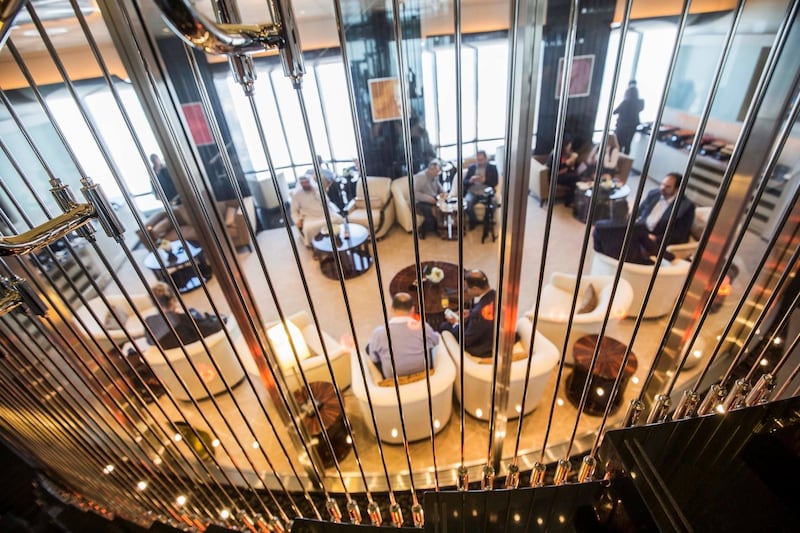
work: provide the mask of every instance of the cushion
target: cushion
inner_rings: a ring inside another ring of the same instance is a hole
[[[403,385],[408,384],[425,379],[426,372],[425,370],[411,374],[400,376],[397,381],[399,385]],[[377,382],[378,386],[385,387],[393,387],[396,381],[392,378],[384,378]],[[431,368],[430,373],[431,377],[435,372],[435,368]]]
[[[112,306],[109,307],[109,311],[104,320],[104,325],[107,329],[120,330],[126,323],[130,315],[125,309],[119,306]]]
[[[512,353],[512,361],[516,361],[520,360],[527,359],[529,353],[525,349],[520,342],[516,342],[513,346]]]
[[[301,330],[311,356],[324,354],[322,343],[320,342],[319,335],[313,324],[310,324]],[[331,349],[329,346],[329,352]]]
[[[384,378],[381,372],[372,360],[371,361],[368,357],[364,357],[366,362],[368,371],[370,375],[372,382],[377,384],[381,382]]]
[[[584,314],[592,312],[597,307],[598,303],[597,295],[595,289],[591,283],[584,290],[576,312],[576,314]]]
[[[225,211],[225,226],[233,226],[235,222],[235,218],[238,210],[238,208],[233,206],[229,206]]]
[[[288,330],[297,353],[298,359],[302,361],[312,355],[300,329],[291,321],[287,321],[285,329],[283,324],[279,323],[272,327],[267,331],[268,339],[275,355],[282,367],[288,368],[295,364],[295,359],[292,347],[286,335],[286,329]]]

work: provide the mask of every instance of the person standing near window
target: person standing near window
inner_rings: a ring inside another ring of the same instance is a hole
[[[638,89],[635,81],[631,81],[624,95],[623,101],[616,108],[613,113],[617,115],[616,133],[620,146],[620,150],[624,153],[629,154],[633,136],[640,122],[639,114],[644,108],[644,100],[639,97]]]
[[[153,153],[150,157],[152,168],[168,202],[171,203],[177,203],[178,197],[178,192],[175,186],[168,169],[163,163],[157,154]]]

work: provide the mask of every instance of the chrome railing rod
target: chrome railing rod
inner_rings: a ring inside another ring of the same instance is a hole
[[[464,225],[464,197],[466,193],[463,182],[463,139],[462,108],[463,104],[462,85],[462,19],[461,2],[453,2],[453,20],[455,41],[454,46],[455,85],[456,103],[456,148],[457,156],[455,182],[458,193],[458,207],[457,218],[458,238],[457,261],[459,277],[457,285],[459,305],[459,321],[463,316],[463,311],[466,307],[466,302],[462,302],[464,291],[464,280],[462,274],[464,270],[464,251],[463,247]],[[459,470],[461,483],[459,488],[466,490],[468,483],[468,472],[465,462],[465,426],[466,412],[464,398],[465,391],[464,366],[465,359],[464,338],[464,327],[459,327],[458,336],[459,354],[458,376],[462,400],[459,404],[460,444],[459,450],[460,456]],[[437,105],[436,113],[437,119],[437,131],[440,131],[438,127],[439,119],[439,110]],[[436,78],[437,84],[435,88],[438,93],[438,76]]]
[[[769,162],[762,176],[761,182],[742,223],[743,227],[748,228],[755,215],[757,204],[762,197],[777,162],[790,137],[795,123],[800,113],[800,99],[796,99],[779,135],[779,139],[768,158]],[[795,188],[791,201],[787,203],[787,206],[766,246],[765,250],[773,250],[782,237],[782,233],[789,219],[791,209],[800,199],[800,188]],[[738,303],[725,327],[720,334],[720,339],[726,339],[734,325],[739,314],[747,302],[747,298],[758,280],[758,275],[753,275],[742,292]],[[697,378],[693,390],[697,391],[707,375],[723,344],[721,341],[715,347]],[[764,253],[753,270],[756,273],[761,272],[769,259],[769,253]],[[729,256],[733,257],[741,244],[741,232],[740,237],[733,245]],[[720,288],[716,287],[715,293]]]
[[[355,137],[360,173],[359,177],[366,187],[367,182],[364,178],[367,174],[364,144],[360,134],[362,130],[355,97],[356,92],[350,64],[347,42],[347,33],[342,12],[341,0],[334,0],[334,10],[341,51],[351,115],[356,133]],[[364,469],[359,454],[356,452],[355,458],[363,481],[368,502],[368,513],[373,526],[380,526],[383,519],[378,504],[374,501],[372,493],[365,479]],[[388,490],[390,501],[396,501],[392,480],[388,468],[385,452],[379,438],[377,448],[385,482]],[[371,239],[370,244],[375,266],[375,277],[378,288],[384,286],[381,262],[376,240]],[[379,289],[378,298],[380,304],[382,322],[387,333],[387,339],[390,334],[388,309],[385,292]],[[372,393],[365,385],[365,391],[370,412],[370,421],[375,434],[380,434],[373,406]],[[365,368],[364,354],[359,349],[356,353],[359,360],[359,369],[362,381],[366,384],[367,380]],[[374,222],[372,218],[372,208],[367,210],[369,227],[374,229]],[[365,194],[365,200],[369,201],[369,195]],[[350,424],[348,419],[348,432]]]
[[[613,277],[608,305],[604,313],[603,321],[599,332],[585,380],[577,410],[576,420],[567,447],[565,458],[571,456],[577,433],[578,425],[588,398],[592,375],[597,362],[610,317],[613,307],[613,303],[621,277],[624,262],[620,259]],[[623,13],[623,22],[619,34],[619,46],[616,52],[612,79],[617,80],[621,69],[629,27],[629,19],[632,0],[627,0]],[[596,443],[601,439],[610,409],[614,402],[616,393],[628,362],[628,358],[623,356],[620,366],[620,370],[608,398],[605,412],[597,431]],[[606,107],[606,117],[603,129],[603,133],[598,150],[598,154],[605,154],[613,109],[616,101],[617,89],[617,83],[611,89]],[[594,215],[596,204],[599,200],[599,186],[602,169],[599,159],[594,174],[594,183],[592,189],[592,195],[587,216],[587,221],[594,220]],[[585,481],[590,480],[594,473],[596,448],[594,446],[589,454],[584,457],[578,480]],[[584,254],[579,261],[579,273],[582,272],[591,224],[587,223],[587,229],[584,241]],[[576,280],[576,298],[579,284]],[[623,249],[626,244],[623,237]]]
[[[75,372],[76,379],[81,379],[83,383],[89,385],[94,384],[98,390],[102,390],[104,386],[102,382],[92,369],[88,365],[87,357],[79,355],[75,348],[75,344],[66,339],[61,332],[64,328],[53,327],[53,331],[58,335],[57,342],[50,342],[54,345],[68,346],[71,348],[59,350],[60,353],[72,352],[72,357],[68,359],[63,359],[69,369]],[[138,431],[137,423],[127,409],[113,395],[109,395],[110,400],[116,408],[116,412],[112,411],[105,400],[101,402],[108,413],[107,419],[111,419],[115,421],[126,435],[128,443],[147,441],[144,435]],[[108,373],[102,360],[98,359],[94,351],[90,350],[85,341],[78,335],[79,343],[88,355],[88,359],[101,371],[103,375],[121,397],[126,397],[126,392],[118,386],[112,375]],[[168,443],[176,433],[165,428],[154,418],[149,419],[139,418],[148,427],[161,429],[164,438]],[[63,322],[68,324],[68,319],[60,312],[60,307],[51,301],[51,306]],[[198,473],[191,463],[182,458],[192,471],[189,475],[185,472],[183,476],[196,477]],[[75,403],[80,406],[93,405],[79,392],[82,397]],[[52,356],[48,356],[52,367],[58,368],[61,373],[61,367]],[[57,382],[64,383],[73,383],[67,375],[62,373],[62,378]],[[135,435],[126,429],[122,423],[125,419],[131,428],[137,430]],[[122,375],[117,366],[109,359],[113,368]],[[148,456],[148,461],[156,462],[154,456]],[[167,450],[166,455],[175,458],[171,451]],[[84,376],[93,376],[93,383]],[[135,405],[131,404],[132,411],[137,412]],[[195,458],[200,461],[200,456],[195,453]],[[170,419],[164,412],[164,420]],[[95,410],[93,414],[103,416]],[[88,419],[94,419],[91,415]],[[44,331],[40,326],[40,331]],[[204,463],[199,463],[205,467]]]
[[[102,324],[103,320],[99,317],[95,311],[89,307],[87,302],[66,272],[61,264],[57,259],[52,251],[49,251],[50,261],[57,266],[60,272],[61,276],[68,280],[71,287],[79,297],[88,310],[89,309],[98,324]],[[16,201],[15,197],[7,188],[4,182],[1,185],[4,191],[22,218],[30,226],[32,224],[27,214]],[[60,306],[50,299],[48,294],[41,285],[35,288],[47,298],[50,304],[50,308],[55,310],[60,313]],[[87,272],[86,274],[95,289],[101,297],[105,298],[103,291],[96,283],[93,277]],[[51,274],[42,270],[42,274],[51,285],[55,285]],[[36,279],[29,271],[25,263],[19,264],[26,272],[29,277],[34,280]],[[73,251],[74,257],[81,267],[85,270],[85,266],[81,261],[80,257]],[[12,164],[18,167],[17,163],[11,154],[6,151],[6,154]],[[103,368],[102,364],[95,358],[93,352],[89,351],[92,358],[99,368]],[[167,439],[171,438],[171,434],[165,431],[164,435]],[[28,183],[24,174],[19,170],[24,182]],[[35,192],[29,183],[28,186],[36,198],[37,196]],[[61,318],[64,323],[70,323],[62,314]],[[132,343],[134,341],[130,335],[128,335],[128,341]],[[161,413],[167,420],[167,415],[162,409]],[[5,222],[12,228],[14,227],[8,220]],[[160,404],[156,402],[153,404],[160,409]],[[139,314],[139,320],[144,323],[143,319]],[[136,308],[129,299],[133,309],[137,309]],[[76,332],[77,338],[81,338],[80,334]],[[134,370],[129,362],[129,369]],[[118,346],[117,347],[122,353],[122,348]],[[107,268],[111,269],[110,265],[106,264]],[[81,321],[81,323],[85,329],[85,324]],[[105,260],[104,255],[99,256]],[[83,360],[78,358],[76,356],[76,360]],[[84,343],[84,348],[88,349]],[[109,306],[106,299],[106,305]],[[95,344],[97,347],[97,340]]]
[[[542,255],[536,304],[534,312],[537,316],[540,311],[540,297],[543,284],[547,252],[549,245],[552,219],[557,187],[558,165],[554,162],[561,154],[566,123],[569,89],[573,59],[575,51],[579,5],[578,0],[571,0],[568,15],[567,33],[565,41],[564,64],[557,114],[555,143],[553,148],[554,160],[553,168],[550,169],[547,220],[545,227],[545,236],[542,243]],[[564,341],[560,349],[561,355],[556,376],[555,386],[550,404],[548,420],[543,434],[540,459],[538,463],[544,465],[545,461],[545,454],[552,430],[554,414],[565,363],[572,318],[576,309],[577,291],[572,300]],[[566,480],[561,478],[562,483]],[[580,281],[579,277],[576,282]]]
[[[2,0],[0,3],[0,49],[1,51],[9,35],[10,30],[14,27],[14,22],[25,2],[25,0]]]
[[[678,363],[672,376],[663,390],[663,394],[670,395],[690,354],[689,349],[696,338],[702,325],[709,313],[713,302],[713,297],[718,291],[724,280],[725,273],[733,261],[736,252],[745,235],[749,222],[755,213],[756,208],[767,185],[769,174],[764,174],[754,197],[750,202],[750,209],[744,223],[740,227],[732,245],[728,247],[727,258],[712,289],[706,291],[706,297],[701,313],[695,320],[694,330],[690,340],[684,343],[685,348],[683,356]],[[764,100],[769,83],[776,70],[779,57],[788,37],[791,17],[784,19],[777,33],[765,67],[762,72],[749,107],[739,139],[745,139],[753,129],[758,108]],[[743,11],[743,3],[740,3],[726,40],[723,54],[718,64],[711,91],[704,107],[704,111],[690,151],[688,170],[693,164],[700,149],[702,134],[709,119],[713,102],[720,88],[723,73],[730,54],[737,27]],[[726,194],[731,183],[741,155],[734,154],[730,161],[722,187]],[[677,306],[681,307],[690,288],[688,280],[679,297]],[[767,165],[767,169],[776,165],[778,153],[772,152],[773,161]],[[716,219],[713,211],[708,223],[712,228]],[[701,242],[697,249],[705,251],[705,242]],[[736,150],[741,154],[743,150],[741,141]],[[690,278],[695,271],[694,266],[690,271]],[[795,3],[794,10],[798,9]]]
[[[46,368],[55,369],[59,375],[58,379],[53,375],[53,382],[32,363],[30,367],[41,379],[40,383],[49,390],[42,397],[52,399],[55,405],[40,405],[42,412],[55,411],[59,417],[71,421],[70,426],[74,429],[83,427],[88,434],[83,439],[67,431],[61,436],[73,440],[74,447],[70,447],[73,454],[79,454],[78,450],[87,453],[82,460],[69,461],[83,471],[86,458],[93,462],[93,457],[101,457],[103,462],[95,462],[95,478],[102,471],[105,465],[114,463],[114,457],[140,458],[134,446],[125,446],[121,440],[107,438],[118,434],[108,424],[112,419],[120,426],[113,413],[105,402],[100,402],[109,416],[105,416],[96,409],[93,399],[74,384],[73,379],[81,379],[79,370],[72,379],[65,373],[60,363],[33,339],[30,331],[16,319],[17,331],[27,333],[35,348],[30,348],[27,352],[34,362]],[[143,477],[148,473],[138,460],[130,465]],[[47,332],[39,322],[34,321],[32,324],[42,336],[47,337]],[[65,368],[75,371],[74,363],[64,358]],[[147,496],[152,506],[159,507],[159,500]],[[85,423],[86,419],[92,420],[95,424],[92,430]],[[102,442],[111,449],[108,450],[98,444]],[[42,359],[35,355],[38,351],[42,351]],[[131,482],[130,489],[134,488],[135,482]],[[57,427],[57,424],[43,425]],[[31,399],[35,395],[26,395]],[[73,397],[73,390],[77,397]],[[45,359],[49,364],[44,364]],[[57,439],[53,442],[61,442]]]
[[[756,357],[747,374],[743,379],[752,387],[752,381],[758,368],[763,364],[766,353],[771,345],[780,344],[785,344],[786,339],[781,339],[779,336],[791,319],[793,314],[793,310],[800,304],[800,291],[794,297],[791,303],[787,308],[787,312],[781,317],[774,317],[777,321],[777,325],[773,327],[773,331]],[[789,357],[792,355],[793,347],[789,346],[784,349],[784,353],[775,365],[774,374],[788,362]],[[791,296],[787,289],[783,294],[786,297]]]
[[[392,18],[393,38],[401,98],[400,103],[402,122],[402,134],[406,166],[408,174],[407,178],[409,185],[409,195],[412,213],[411,217],[412,221],[416,221],[417,212],[414,185],[414,177],[415,171],[412,161],[410,123],[410,103],[409,99],[406,60],[402,47],[402,26],[399,0],[392,0]],[[423,276],[421,262],[418,231],[415,222],[412,222],[412,237],[415,262],[416,278],[418,282],[418,306],[423,324],[426,313],[423,291]],[[404,446],[406,450],[406,461],[409,472],[413,471],[406,430],[407,423],[400,399],[399,385],[395,379],[395,391],[399,407]],[[419,507],[419,502],[414,475],[409,476],[412,502],[412,508]],[[396,511],[391,513],[394,524],[399,527],[403,522],[402,515],[399,511],[399,505],[395,502],[391,502],[390,508]],[[426,371],[427,395],[429,404],[431,400],[430,377]],[[426,337],[423,333],[423,353],[429,354]],[[393,350],[389,350],[393,369],[396,368]],[[434,469],[436,481],[438,487],[438,469]],[[432,433],[431,440],[435,441],[436,436]],[[426,370],[429,364],[426,356]],[[423,526],[415,523],[417,527]]]

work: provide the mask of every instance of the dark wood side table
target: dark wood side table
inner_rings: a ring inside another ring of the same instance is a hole
[[[595,366],[593,370],[587,398],[582,412],[599,417],[604,414],[612,388],[621,368],[623,358],[627,350],[627,346],[618,340],[605,336],[602,341]],[[575,406],[579,406],[591,361],[599,335],[588,335],[580,338],[575,342],[573,352],[575,363],[573,371],[567,379],[566,394],[569,401]],[[638,365],[637,359],[634,353],[630,353],[620,384],[619,389],[612,405],[611,414],[618,408],[624,395],[627,382],[636,370]]]
[[[339,234],[335,236],[336,246],[336,251],[334,251],[330,237],[326,234],[321,233],[313,238],[312,245],[320,260],[320,267],[324,275],[330,279],[338,280],[338,273],[334,257],[334,253],[338,254],[342,267],[344,279],[350,279],[366,272],[372,263],[372,259],[369,244],[369,231],[366,227],[353,223],[341,224]]]
[[[333,457],[330,452],[332,447],[337,461],[341,460],[350,452],[350,445],[347,441],[347,432],[344,425],[343,414],[340,408],[333,384],[329,382],[309,382],[309,388],[319,414],[319,419],[309,401],[306,389],[302,387],[294,392],[295,398],[303,412],[303,422],[311,437],[317,439],[318,443],[313,445],[326,468],[334,466]],[[320,424],[320,419],[331,443],[330,448],[326,442]]]

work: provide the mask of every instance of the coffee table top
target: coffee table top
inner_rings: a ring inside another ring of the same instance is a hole
[[[183,243],[179,240],[170,242],[172,254],[174,254],[174,260],[170,261],[166,251],[159,249],[155,252],[150,252],[145,258],[143,262],[144,266],[151,270],[161,270],[162,267],[157,258],[156,253],[160,254],[162,261],[167,268],[180,267],[189,263],[191,258],[197,256],[202,252],[202,248],[187,241],[188,250],[184,248]]]
[[[604,189],[600,188],[599,191],[600,198],[606,197],[611,200],[618,200],[627,198],[630,194],[631,190],[629,186],[625,184],[609,189]],[[592,184],[588,182],[588,188],[585,189],[584,193],[586,197],[592,197]],[[578,185],[578,189],[583,189],[583,186]]]
[[[424,273],[429,268],[438,267],[443,271],[444,277],[440,283],[433,283],[425,279],[423,273],[423,295],[426,315],[431,315],[442,313],[446,307],[442,305],[442,297],[446,296],[449,301],[447,307],[457,310],[459,305],[458,288],[459,278],[457,265],[452,263],[440,261],[426,261],[421,263],[421,268]],[[400,292],[406,292],[412,295],[416,300],[418,284],[415,265],[410,265],[397,272],[390,282],[389,291],[392,296]]]
[[[628,347],[623,343],[605,335],[602,340],[593,372],[593,376],[611,379],[616,379],[622,364],[623,359]],[[598,339],[598,335],[593,334],[581,337],[575,342],[573,352],[576,368],[589,369]],[[630,377],[636,370],[638,365],[636,355],[631,352],[627,361],[624,372],[625,378]]]
[[[338,225],[339,231],[336,237],[337,246],[336,250],[340,252],[351,250],[360,246],[366,241],[369,236],[369,232],[367,228],[359,224],[351,223]],[[312,245],[317,251],[328,253],[333,253],[332,241],[324,230],[312,239]]]

